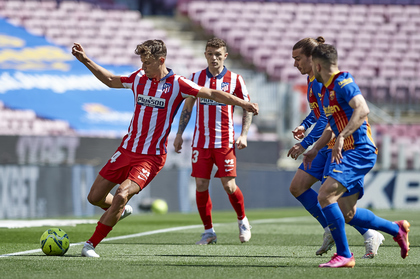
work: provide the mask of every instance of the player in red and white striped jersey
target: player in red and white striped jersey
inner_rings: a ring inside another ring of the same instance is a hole
[[[236,172],[236,160],[233,118],[234,106],[222,104],[205,98],[188,98],[185,102],[183,110],[180,118],[179,129],[174,142],[175,151],[179,153],[183,144],[182,134],[189,121],[194,104],[197,103],[197,113],[192,146],[192,175],[196,181],[196,201],[198,210],[204,226],[204,232],[201,239],[195,244],[205,245],[217,242],[217,237],[213,227],[211,214],[212,204],[208,189],[212,170],[214,163],[218,168],[215,177],[219,177],[233,207],[237,213],[239,229],[239,238],[242,243],[250,240],[251,234],[249,222],[245,214],[244,199],[242,192],[235,182]],[[190,79],[199,85],[223,91],[230,95],[234,95],[248,102],[250,99],[243,78],[239,75],[230,71],[224,66],[224,62],[228,55],[225,41],[214,37],[207,42],[205,52],[208,68],[193,74]],[[253,115],[244,110],[243,114],[241,134],[236,141],[239,150],[247,147],[247,135]]]
[[[137,46],[136,53],[140,56],[143,67],[127,77],[116,76],[98,65],[88,58],[80,44],[75,43],[72,49],[72,54],[88,68],[101,82],[112,88],[128,88],[133,91],[135,99],[134,114],[127,133],[118,149],[100,172],[91,188],[88,198],[89,202],[106,210],[100,219],[93,235],[86,243],[82,250],[82,256],[91,257],[99,257],[94,248],[111,230],[126,211],[126,205],[130,198],[146,187],[162,168],[166,160],[166,147],[167,139],[173,119],[183,99],[188,96],[201,97],[232,105],[238,105],[253,113],[258,113],[258,105],[243,100],[232,95],[226,94],[222,91],[202,87],[183,77],[175,74],[165,64],[167,51],[164,42],[160,40],[149,40]],[[116,184],[120,184],[114,196],[109,193]]]

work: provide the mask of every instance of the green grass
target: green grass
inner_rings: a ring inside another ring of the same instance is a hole
[[[411,250],[408,257],[404,261],[400,256],[400,249],[391,236],[384,234],[386,239],[375,258],[370,260],[360,259],[364,252],[363,238],[352,228],[347,225],[347,233],[351,249],[357,259],[355,269],[320,269],[318,265],[329,260],[332,252],[320,257],[314,254],[321,244],[323,231],[319,224],[302,209],[271,209],[269,210],[247,210],[247,215],[253,227],[251,241],[243,244],[239,242],[238,231],[233,210],[228,212],[213,212],[213,219],[218,238],[217,245],[199,246],[193,244],[200,238],[202,227],[186,229],[117,240],[104,241],[95,249],[101,258],[84,258],[80,257],[81,245],[73,245],[63,257],[45,256],[40,252],[0,258],[0,278],[169,278],[301,278],[420,278],[420,258],[418,245],[420,238],[420,214],[415,211],[376,211],[377,215],[391,220],[408,219],[412,225],[410,234]],[[144,214],[131,216],[117,224],[107,238],[175,227],[201,224],[197,214],[182,214],[174,213],[165,215]],[[20,229],[0,229],[0,255],[30,250],[39,248],[39,237],[49,227],[35,227]],[[60,227],[68,233],[71,243],[85,242],[94,231],[95,224]]]

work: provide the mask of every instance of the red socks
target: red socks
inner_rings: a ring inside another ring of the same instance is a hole
[[[210,229],[213,227],[212,222],[212,218],[211,214],[212,204],[208,189],[207,191],[200,192],[196,191],[196,200],[197,206],[200,216],[205,228],[205,230]]]
[[[230,201],[233,207],[237,214],[238,218],[238,220],[242,220],[245,216],[244,199],[243,195],[239,187],[237,185],[234,193],[228,195]]]
[[[105,225],[99,222],[96,224],[98,224],[93,235],[92,236],[88,241],[95,247],[105,238],[112,229],[113,227]]]

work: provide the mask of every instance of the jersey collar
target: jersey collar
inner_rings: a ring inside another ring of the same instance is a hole
[[[336,71],[338,72],[335,72],[331,75],[329,79],[325,85],[325,87],[326,87],[328,88],[331,84],[332,83],[335,76],[340,73],[340,71]]]
[[[227,69],[225,65],[221,73],[216,76],[214,76],[218,79],[222,79],[227,72]],[[210,73],[208,66],[206,69],[206,74],[208,78],[212,78],[214,77],[211,72]]]
[[[315,79],[315,75],[314,75],[311,77],[308,76],[309,82],[313,82]]]
[[[168,72],[169,73],[160,80],[161,81],[162,81],[168,78],[173,75],[174,75],[173,70],[169,68],[167,68]],[[149,78],[149,80],[154,80],[150,78]]]

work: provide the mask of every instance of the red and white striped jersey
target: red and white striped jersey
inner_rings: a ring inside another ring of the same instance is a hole
[[[234,127],[233,118],[234,106],[218,103],[212,100],[202,98],[198,98],[197,103],[197,110],[196,121],[193,140],[192,147],[205,148],[218,148],[233,147],[235,141],[234,136]],[[190,79],[199,85],[208,88],[220,90],[236,96],[246,101],[250,100],[243,78],[239,75],[228,70],[225,66],[223,71],[215,77],[209,72],[208,68],[191,75]]]
[[[202,87],[179,75],[175,75],[170,68],[168,75],[160,80],[150,79],[146,76],[143,70],[139,69],[127,77],[121,77],[121,81],[124,87],[132,90],[134,94],[135,100],[134,114],[131,120],[127,135],[125,135],[120,146],[135,153],[154,155],[167,154],[167,138],[170,132],[172,122],[184,98],[191,96],[196,96]]]

